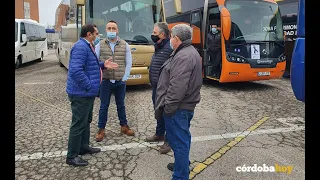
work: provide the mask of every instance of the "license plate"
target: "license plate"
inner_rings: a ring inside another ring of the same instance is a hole
[[[131,75],[130,74],[129,79],[141,79],[141,74],[137,74],[133,75]]]
[[[270,76],[270,72],[258,72],[258,74],[256,75],[261,76]]]

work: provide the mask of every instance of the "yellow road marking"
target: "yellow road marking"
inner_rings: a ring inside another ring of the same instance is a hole
[[[204,164],[209,165],[213,163],[215,161],[213,159],[209,158],[207,158],[204,162]]]
[[[220,158],[228,151],[242,140],[248,136],[251,132],[255,130],[267,120],[270,118],[268,117],[264,117],[253,125],[249,127],[246,131],[248,131],[250,132],[245,135],[241,134],[236,137],[218,150],[208,157],[202,162],[200,162],[190,171],[189,178],[190,180],[194,178],[199,174],[205,170],[208,166],[212,164]]]
[[[210,157],[214,160],[220,159],[219,158],[223,155],[221,153],[217,152],[215,153]]]
[[[17,92],[32,99],[32,100],[40,102],[48,106],[59,110],[64,112],[71,113],[73,112],[66,110],[65,110],[61,108],[55,106],[44,101],[29,95],[17,90],[15,91]]]

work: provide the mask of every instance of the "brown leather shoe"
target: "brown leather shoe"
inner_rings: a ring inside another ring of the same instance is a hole
[[[96,136],[96,141],[99,142],[103,140],[104,138],[105,133],[105,129],[99,129],[98,132],[97,131],[95,138]]]
[[[131,129],[130,129],[128,125],[125,125],[121,126],[121,133],[123,133],[129,136],[134,136],[135,132]]]
[[[160,136],[155,135],[148,137],[147,137],[145,141],[147,142],[151,142],[164,141],[164,136]]]
[[[169,144],[167,144],[169,143],[165,141],[163,145],[160,147],[159,151],[161,154],[165,154],[171,151],[171,148]]]

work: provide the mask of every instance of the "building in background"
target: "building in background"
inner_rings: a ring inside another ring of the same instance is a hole
[[[39,22],[39,11],[38,0],[15,0],[15,18],[20,19],[31,19],[36,21]]]
[[[76,11],[76,7],[74,6],[70,7],[70,4],[75,4],[75,0],[62,0],[59,5],[56,11],[55,18],[55,30],[59,32],[62,25],[63,26],[67,26],[68,24],[72,24],[75,23],[76,20],[75,15]]]

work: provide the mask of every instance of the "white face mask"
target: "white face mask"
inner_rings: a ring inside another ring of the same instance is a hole
[[[218,31],[216,28],[212,27],[212,29],[211,29],[213,34],[217,33]]]

